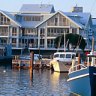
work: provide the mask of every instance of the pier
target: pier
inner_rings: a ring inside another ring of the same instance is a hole
[[[22,57],[22,58],[18,55],[13,56],[12,63],[12,68],[15,69],[13,68],[18,69],[31,69],[29,68],[33,67],[33,69],[50,69],[50,63],[49,65],[50,59],[45,58],[38,60],[35,61],[34,58],[34,54],[32,51],[27,57],[26,55]]]
[[[33,54],[35,53],[31,52],[28,58],[27,58],[25,54],[22,58],[20,56],[16,56],[16,54],[12,59],[12,68],[19,69],[31,69],[29,68],[33,67]]]

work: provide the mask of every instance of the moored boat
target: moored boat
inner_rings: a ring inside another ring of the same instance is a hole
[[[76,54],[75,52],[56,52],[55,54],[54,52],[54,57],[53,58],[50,62],[50,66],[52,67],[54,71],[59,72],[68,72],[69,69],[72,63],[72,57],[77,55]]]
[[[87,55],[87,65],[81,64],[76,65],[78,64],[75,65],[74,63],[72,66],[69,70],[69,74],[67,75],[69,75],[69,79],[67,81],[69,82],[71,90],[73,93],[80,94],[80,96],[96,96],[96,54],[93,52],[91,52],[91,53]]]
[[[1,65],[6,66],[12,66],[12,48],[11,44],[7,44],[4,48],[5,49],[0,49],[0,66],[3,66]]]

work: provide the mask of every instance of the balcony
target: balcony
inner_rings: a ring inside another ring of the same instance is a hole
[[[0,36],[8,36],[8,32],[0,32]]]
[[[54,44],[48,44],[47,47],[50,48],[54,48]]]

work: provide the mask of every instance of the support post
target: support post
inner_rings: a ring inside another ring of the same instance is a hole
[[[80,53],[78,53],[78,64],[82,63],[81,62],[80,57]]]
[[[33,78],[33,66],[34,54],[32,51],[30,54],[30,59],[31,57],[30,62],[30,79],[32,82]]]

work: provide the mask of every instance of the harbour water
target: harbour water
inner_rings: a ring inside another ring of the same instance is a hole
[[[68,74],[66,73],[51,72],[51,71],[46,69],[42,70],[33,70],[33,77],[32,79],[32,75],[31,75],[29,70],[15,70],[8,68],[4,67],[0,67],[0,96],[69,96],[70,92],[70,87],[67,81],[68,77]]]

